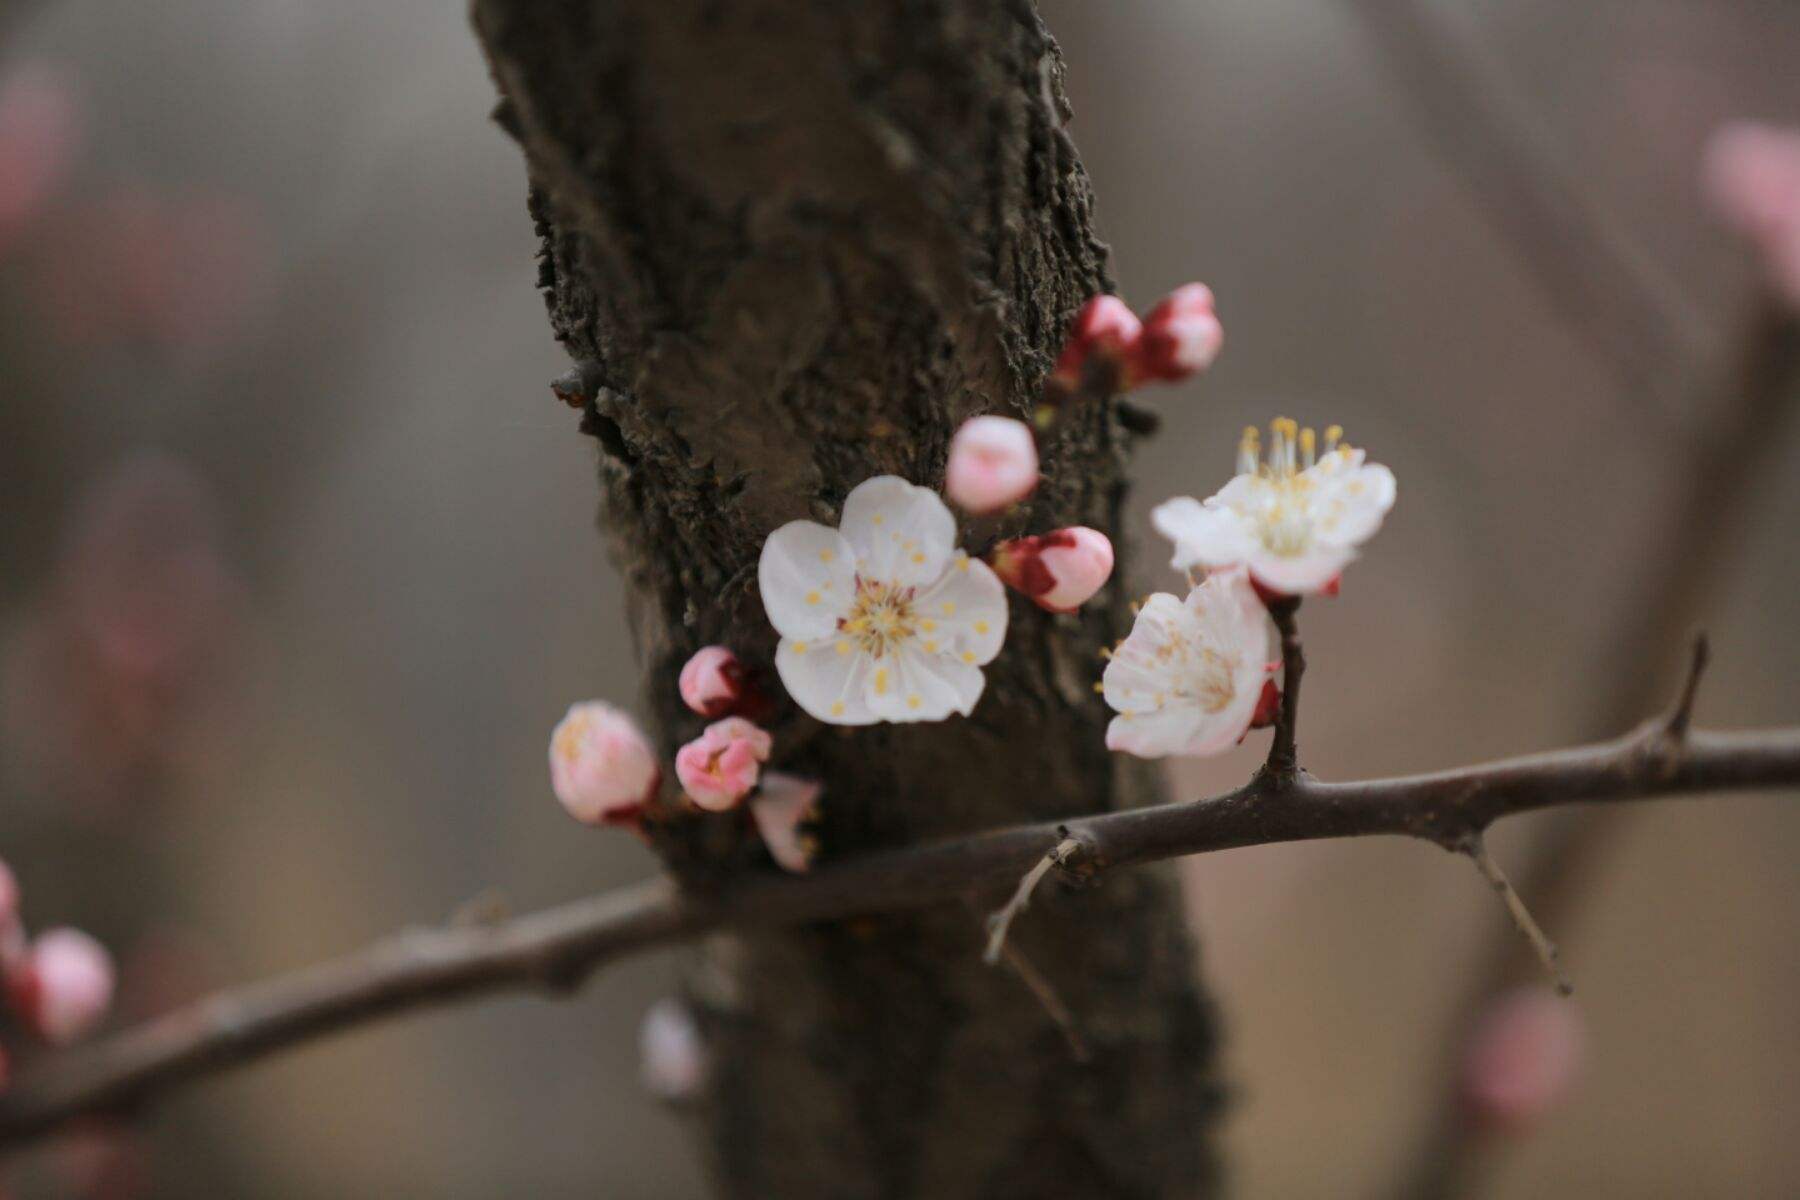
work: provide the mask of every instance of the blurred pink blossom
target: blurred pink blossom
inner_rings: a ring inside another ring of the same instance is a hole
[[[1215,310],[1213,293],[1205,284],[1190,283],[1178,288],[1160,302],[1145,318],[1142,335],[1135,346],[1131,362],[1131,380],[1182,381],[1209,368],[1222,348],[1223,331]]]
[[[707,1056],[704,1041],[688,1005],[673,997],[664,997],[650,1007],[639,1029],[640,1075],[645,1089],[658,1099],[672,1104],[696,1099],[704,1085],[708,1072]]]
[[[709,718],[722,717],[733,711],[744,691],[744,671],[736,655],[726,647],[714,645],[705,647],[694,654],[681,670],[678,685],[682,700],[692,711]]]
[[[760,791],[750,802],[750,810],[758,831],[775,862],[789,872],[802,873],[808,870],[816,849],[815,837],[805,831],[805,825],[817,816],[817,803],[823,787],[818,782],[771,770],[764,774]]]
[[[1052,381],[1079,390],[1091,362],[1109,363],[1116,369],[1123,366],[1136,349],[1143,330],[1141,321],[1125,302],[1115,295],[1102,294],[1091,297],[1076,314],[1050,377]]]
[[[1524,1132],[1563,1100],[1578,1075],[1584,1051],[1585,1036],[1579,1012],[1572,1002],[1547,987],[1534,985],[1518,988],[1495,998],[1478,1020],[1466,1049],[1461,1078],[1461,1095],[1466,1109],[1477,1123],[1506,1132]]]
[[[111,1002],[115,982],[112,958],[98,940],[79,930],[64,927],[47,930],[32,941],[26,960],[6,981],[15,1010],[37,1034],[52,1044],[63,1045],[78,1039],[100,1022]]]
[[[1800,131],[1740,120],[1723,126],[1708,139],[1701,172],[1705,193],[1719,216],[1755,247],[1770,288],[1789,305],[1800,309]]]
[[[75,89],[64,72],[45,62],[29,62],[11,69],[0,81],[0,255],[4,255],[26,229],[33,225],[70,171],[81,141],[81,111]]]

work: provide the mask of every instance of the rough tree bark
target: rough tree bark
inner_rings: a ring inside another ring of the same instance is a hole
[[[1104,247],[1092,235],[1090,187],[1067,134],[1060,53],[1026,0],[821,3],[816,0],[474,0],[474,19],[503,96],[498,118],[525,148],[550,321],[578,367],[560,386],[600,445],[604,524],[629,589],[651,713],[668,748],[698,730],[674,692],[678,666],[701,644],[726,642],[752,663],[771,663],[774,641],[754,587],[762,538],[785,521],[805,516],[834,524],[847,491],[878,472],[939,486],[949,434],[966,416],[1027,413],[1072,310],[1108,283]],[[709,942],[689,981],[716,1059],[703,1112],[721,1190],[744,1197],[1177,1197],[1210,1190],[1214,1029],[1172,874],[1161,869],[1115,878],[1079,897],[1048,885],[1012,940],[1072,1010],[1092,1059],[1078,1062],[1061,1030],[1015,972],[983,966],[977,905]],[[1105,752],[1096,652],[1123,632],[1124,600],[1117,587],[1078,616],[1053,617],[1021,604],[975,716],[935,725],[824,731],[790,710],[776,719],[778,765],[825,781],[822,852],[827,857],[1034,818],[1140,804],[1159,798],[1155,774]],[[1115,528],[1129,439],[1112,404],[1080,411],[1045,445],[1045,485],[1003,531],[1077,523]],[[686,818],[655,831],[659,851],[689,886],[771,866],[733,816]],[[990,522],[962,532],[972,549],[1003,528]]]

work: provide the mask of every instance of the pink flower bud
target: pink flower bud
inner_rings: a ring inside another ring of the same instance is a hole
[[[995,548],[990,563],[1002,581],[1032,599],[1039,606],[1051,612],[1071,612],[1092,597],[1109,579],[1114,563],[1112,544],[1103,533],[1084,527],[1070,527],[1042,535],[1010,540]]]
[[[654,1003],[647,1012],[639,1029],[640,1075],[644,1087],[655,1097],[669,1103],[682,1103],[697,1098],[705,1084],[709,1068],[705,1044],[689,1006],[674,997],[666,997]]]
[[[1217,357],[1223,341],[1223,330],[1215,312],[1212,291],[1203,284],[1191,283],[1177,289],[1156,306],[1145,319],[1142,338],[1137,343],[1130,374],[1133,380],[1182,381],[1207,369]]]
[[[1077,313],[1051,375],[1052,380],[1079,391],[1092,362],[1112,366],[1116,371],[1135,350],[1143,329],[1142,322],[1118,296],[1102,294],[1091,298]]]
[[[732,712],[744,696],[745,681],[743,668],[734,653],[721,645],[706,646],[694,654],[682,668],[679,679],[679,689],[682,700],[691,710],[710,719],[722,717]]]
[[[808,871],[816,849],[816,840],[802,828],[817,815],[817,801],[822,789],[818,782],[778,772],[769,772],[764,776],[761,789],[750,803],[751,814],[769,852],[779,866],[793,874]]]
[[[952,440],[946,474],[946,491],[951,501],[976,516],[998,511],[1028,496],[1037,485],[1039,464],[1034,438],[1030,428],[1020,421],[991,415],[972,418],[961,426]]]
[[[682,747],[675,759],[676,773],[689,797],[702,808],[712,811],[726,811],[733,807],[757,785],[761,762],[766,762],[772,750],[772,739],[768,733],[744,718],[732,717],[711,724],[699,738]]]
[[[633,823],[657,790],[662,770],[646,737],[628,714],[600,701],[574,704],[552,733],[549,754],[552,787],[558,799],[574,819],[592,825]]]
[[[1494,999],[1475,1025],[1467,1048],[1460,1080],[1461,1098],[1470,1116],[1480,1124],[1508,1132],[1522,1132],[1548,1113],[1566,1094],[1578,1074],[1584,1048],[1584,1031],[1577,1008],[1545,986],[1520,987]]]
[[[1716,131],[1707,143],[1702,169],[1703,190],[1721,218],[1756,247],[1769,285],[1789,304],[1800,309],[1800,132],[1749,122],[1733,122]]]
[[[22,1019],[43,1039],[54,1044],[66,1044],[84,1035],[103,1017],[111,1001],[114,985],[114,971],[110,956],[102,945],[86,933],[71,928],[56,928],[42,934],[32,943],[26,963],[8,980],[12,1002]]]

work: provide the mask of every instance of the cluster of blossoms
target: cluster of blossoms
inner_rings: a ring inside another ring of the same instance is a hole
[[[773,737],[742,713],[760,712],[766,704],[735,655],[726,647],[708,646],[694,655],[679,674],[682,701],[699,716],[716,719],[676,753],[674,767],[686,803],[697,809],[720,813],[746,807],[774,862],[788,871],[807,870],[815,849],[805,828],[816,816],[820,785],[794,776],[761,770],[773,750]],[[569,814],[587,825],[640,828],[659,798],[665,776],[662,765],[646,735],[628,713],[598,700],[574,704],[552,733],[549,754],[552,789]]]
[[[971,713],[986,688],[983,668],[999,654],[1008,629],[1008,586],[1049,612],[1071,613],[1105,587],[1115,563],[1111,542],[1099,531],[1075,526],[999,541],[981,558],[957,547],[957,518],[935,491],[883,474],[850,490],[836,529],[807,519],[790,522],[767,536],[758,565],[759,594],[778,638],[774,667],[793,704],[822,723],[846,726],[934,721]],[[1174,567],[1206,573],[1184,599],[1159,593],[1142,604],[1132,633],[1111,651],[1100,690],[1117,715],[1107,731],[1108,747],[1147,757],[1220,753],[1278,714],[1279,637],[1267,606],[1288,597],[1337,592],[1339,575],[1381,523],[1395,496],[1394,477],[1328,429],[1323,438],[1283,418],[1273,423],[1266,456],[1255,428],[1242,436],[1236,477],[1209,499],[1175,498],[1154,511],[1155,526],[1175,542]],[[814,850],[804,827],[815,814],[818,785],[764,769],[776,751],[774,737],[756,722],[769,705],[734,652],[715,645],[693,655],[678,680],[684,703],[712,723],[675,755],[675,772],[689,808],[722,813],[747,805],[774,860],[789,870],[805,870]],[[1210,289],[1194,283],[1173,292],[1141,320],[1116,297],[1098,296],[1081,309],[1046,387],[1039,425],[1049,424],[1068,400],[1154,381],[1180,381],[1211,365],[1223,340]],[[557,794],[572,814],[587,823],[639,826],[661,792],[664,773],[648,741],[624,712],[592,701],[572,708],[551,739],[551,772]],[[953,503],[978,519],[1006,510],[1029,495],[1038,483],[1038,451],[1032,425],[984,415],[965,422],[951,442],[944,489]]]
[[[1146,757],[1216,754],[1237,743],[1249,729],[1273,722],[1278,710],[1279,637],[1265,604],[1310,594],[1336,595],[1342,571],[1379,527],[1395,498],[1395,478],[1386,467],[1367,463],[1362,451],[1342,443],[1338,427],[1328,429],[1321,445],[1314,431],[1277,418],[1265,457],[1257,429],[1244,430],[1234,478],[1204,502],[1186,496],[1167,501],[1152,513],[1156,528],[1175,543],[1174,568],[1208,573],[1183,601],[1169,594],[1152,595],[1140,608],[1132,633],[1112,651],[1101,685],[1106,702],[1119,713],[1107,730],[1108,747]]]
[[[6,1003],[19,1024],[32,1035],[51,1045],[65,1045],[82,1037],[102,1019],[112,1001],[115,974],[111,956],[92,936],[72,928],[52,928],[29,938],[22,919],[20,887],[10,869],[0,861],[0,976]],[[0,1086],[7,1075],[8,1056],[0,1049]]]

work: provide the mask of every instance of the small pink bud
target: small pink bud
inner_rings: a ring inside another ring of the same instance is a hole
[[[1046,534],[1010,540],[995,548],[990,563],[1002,581],[1033,600],[1039,606],[1051,612],[1072,612],[1093,596],[1106,582],[1112,572],[1114,557],[1110,540],[1100,532],[1084,527],[1069,527]]]
[[[646,1014],[639,1030],[640,1075],[644,1088],[657,1098],[669,1103],[682,1103],[697,1098],[706,1082],[708,1063],[704,1039],[687,1004],[673,997],[666,997],[653,1004]]]
[[[1143,334],[1137,344],[1130,373],[1133,380],[1182,381],[1207,369],[1217,357],[1223,343],[1223,331],[1215,311],[1212,291],[1203,284],[1191,283],[1177,289],[1156,306],[1145,319]]]
[[[952,501],[968,512],[979,515],[998,511],[1028,496],[1037,485],[1039,464],[1033,433],[1023,422],[990,414],[966,421],[958,430],[951,443],[946,474],[946,491]]]
[[[549,754],[552,787],[558,799],[574,819],[592,825],[632,823],[660,784],[661,769],[650,743],[629,715],[601,701],[575,703],[552,733]]]
[[[768,733],[744,718],[732,717],[713,723],[698,738],[682,747],[675,759],[676,773],[689,797],[702,808],[712,811],[726,811],[733,807],[757,785],[761,763],[767,761],[772,749],[772,739]]]
[[[1494,999],[1477,1022],[1466,1050],[1460,1081],[1462,1102],[1475,1122],[1506,1132],[1521,1133],[1548,1113],[1568,1092],[1578,1073],[1584,1050],[1584,1032],[1578,1009],[1547,987],[1533,985],[1515,989]]]
[[[818,782],[778,772],[767,772],[757,795],[750,802],[751,814],[769,852],[779,866],[792,873],[803,873],[809,869],[816,847],[815,839],[803,830],[803,826],[817,815],[817,801],[822,789]]]
[[[89,934],[70,928],[56,928],[39,935],[30,947],[29,956],[22,968],[8,980],[12,1002],[22,1019],[44,1040],[59,1045],[74,1041],[90,1030],[104,1015],[110,1003],[114,986],[114,970],[109,953]]]
[[[679,679],[679,689],[682,700],[693,711],[711,720],[730,714],[737,706],[745,691],[744,671],[735,654],[724,646],[706,646],[694,654],[682,668]]]
[[[1118,296],[1102,294],[1091,298],[1077,313],[1050,377],[1055,381],[1079,391],[1092,362],[1111,365],[1115,370],[1134,352],[1143,330],[1141,321]]]

